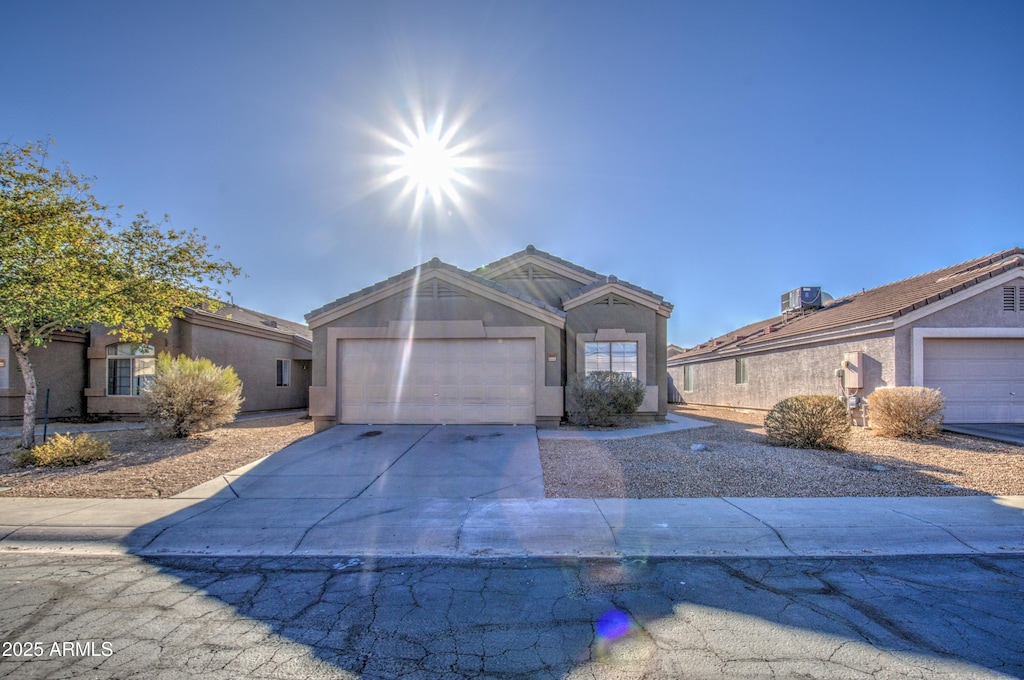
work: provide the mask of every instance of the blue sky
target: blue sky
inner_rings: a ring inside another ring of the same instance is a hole
[[[321,305],[435,256],[468,270],[532,245],[656,291],[675,305],[668,339],[685,347],[778,312],[779,294],[800,285],[819,285],[836,297],[1024,243],[1024,2],[1008,1],[548,3],[514,2],[5,2],[0,138],[17,143],[54,137],[55,153],[78,172],[96,176],[95,194],[130,213],[170,214],[175,227],[197,227],[249,276],[229,286],[236,303],[295,320]],[[430,124],[439,112],[473,161],[458,203],[429,204],[416,216],[401,183],[377,186],[392,168],[381,160],[397,153],[385,143],[421,112]]]

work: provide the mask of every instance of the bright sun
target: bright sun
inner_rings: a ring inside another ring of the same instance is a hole
[[[383,183],[404,182],[401,196],[415,194],[414,214],[419,212],[428,196],[439,209],[446,198],[458,209],[461,203],[457,185],[472,186],[472,182],[462,170],[478,165],[478,160],[465,153],[471,146],[470,142],[452,143],[461,128],[458,124],[445,127],[443,116],[438,116],[429,130],[423,116],[416,116],[413,127],[403,124],[400,128],[402,139],[385,136],[385,141],[397,151],[398,155],[387,157],[386,164],[395,168],[383,178]]]

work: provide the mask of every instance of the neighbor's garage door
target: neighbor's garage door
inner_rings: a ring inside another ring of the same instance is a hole
[[[423,339],[410,342],[395,340],[342,340],[339,365],[341,392],[339,422],[346,423],[470,424],[477,423],[535,424],[535,352],[533,339]]]
[[[951,423],[994,422],[1024,422],[1024,339],[926,339],[924,343],[924,386],[941,389],[946,399],[945,420]]]

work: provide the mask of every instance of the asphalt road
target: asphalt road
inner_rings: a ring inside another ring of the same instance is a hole
[[[1024,557],[911,557],[818,559],[705,559],[547,560],[535,558],[480,560],[326,558],[150,558],[9,553],[0,555],[0,675],[21,678],[238,678],[551,678],[888,677],[897,678],[1024,677]]]

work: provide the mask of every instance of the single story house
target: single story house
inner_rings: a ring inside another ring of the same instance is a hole
[[[566,413],[565,386],[571,377],[602,369],[634,374],[646,387],[646,396],[637,416],[643,419],[664,419],[667,410],[666,333],[672,306],[657,294],[612,276],[602,275],[531,246],[470,272],[435,259],[330,303],[305,315],[313,335],[313,383],[310,389],[310,413],[318,431],[339,423],[375,424],[396,423],[499,423],[556,426]]]
[[[155,333],[148,346],[135,346],[122,342],[115,332],[96,324],[87,330],[58,333],[46,347],[31,350],[30,356],[37,376],[37,416],[42,417],[46,406],[46,390],[50,390],[49,415],[51,419],[74,419],[88,416],[139,417],[139,391],[154,371],[156,355],[162,352],[207,358],[219,365],[233,367],[243,384],[243,412],[306,408],[311,374],[312,340],[308,327],[230,304],[212,312],[202,309],[186,308],[167,333]],[[0,336],[0,421],[19,421],[22,416],[24,385],[6,334]]]
[[[944,418],[949,423],[1024,422],[1024,249],[1014,248],[830,301],[816,300],[820,288],[808,287],[783,296],[783,314],[753,323],[676,355],[668,361],[668,374],[685,403],[767,410],[786,397],[802,394],[834,394],[848,399],[858,424],[867,416],[862,400],[877,389],[892,386],[925,386],[941,390],[946,400]]]

